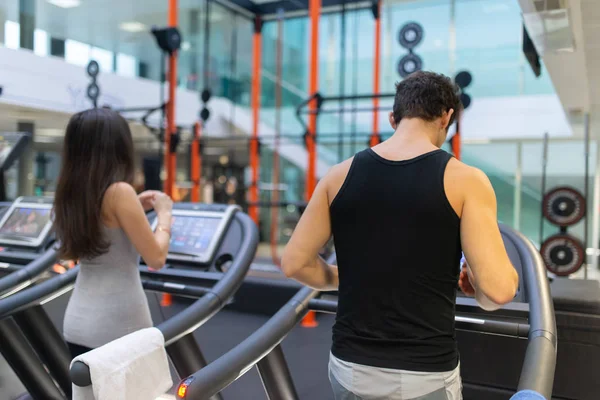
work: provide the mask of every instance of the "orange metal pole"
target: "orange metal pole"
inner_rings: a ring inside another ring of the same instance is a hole
[[[252,119],[252,138],[250,142],[250,155],[251,177],[250,194],[249,199],[251,204],[249,208],[249,215],[258,226],[259,221],[258,207],[255,205],[258,201],[259,161],[258,135],[259,125],[260,92],[261,88],[261,60],[262,56],[261,44],[262,40],[261,35],[262,21],[260,17],[256,17],[255,24],[255,28],[253,38],[253,57],[252,78],[251,97]]]
[[[454,156],[457,160],[461,160],[461,147],[460,126],[460,113],[457,117],[456,124],[456,132],[451,141],[452,152]]]
[[[169,56],[168,75],[169,88],[168,90],[169,98],[166,109],[167,128],[165,134],[165,158],[166,178],[164,186],[164,190],[167,195],[171,196],[175,182],[176,162],[176,154],[171,152],[171,135],[175,133],[176,129],[175,116],[175,103],[177,79],[177,51]],[[168,27],[177,27],[178,11],[178,0],[169,0],[168,7]]]
[[[175,152],[171,152],[171,135],[176,132],[175,113],[175,104],[177,77],[177,52],[173,52],[169,57],[168,72],[169,92],[169,99],[166,108],[167,128],[165,134],[165,166],[167,174],[164,186],[164,192],[172,198],[175,181],[176,163],[176,156]],[[176,27],[178,16],[178,0],[169,0],[168,7],[168,23],[169,27]],[[161,305],[169,307],[172,303],[172,298],[170,294],[164,293],[162,298]]]
[[[374,71],[373,92],[377,95],[380,91],[380,63],[381,41],[381,20],[380,16],[381,8],[381,1],[378,1],[375,22],[375,43],[374,66]],[[370,148],[376,145],[380,142],[379,133],[379,97],[373,97],[373,128],[370,140]]]
[[[200,142],[201,128],[201,124],[197,121],[194,126],[194,138],[192,142],[191,149],[191,174],[192,184],[191,201],[197,203],[195,202],[200,202],[200,190],[201,168]]]
[[[311,37],[310,48],[309,71],[309,92],[311,96],[318,92],[318,58],[319,24],[321,4],[321,0],[309,0],[309,12],[311,24]],[[317,100],[313,99],[309,104],[310,113],[308,123],[308,133],[306,142],[308,154],[308,161],[305,194],[307,201],[310,201],[316,186],[316,140],[317,118],[315,111],[317,110]],[[309,311],[302,321],[301,327],[312,328],[318,326],[315,311]]]
[[[309,11],[311,26],[310,58],[309,61],[309,92],[311,96],[318,92],[318,66],[319,24],[321,4],[321,0],[309,0]],[[312,99],[309,104],[309,112],[307,141],[308,161],[305,194],[306,200],[309,201],[313,193],[316,186],[316,140],[317,118],[316,112],[317,108],[317,99]]]

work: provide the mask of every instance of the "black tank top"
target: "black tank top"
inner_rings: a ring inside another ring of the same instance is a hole
[[[457,366],[459,358],[455,335],[455,300],[461,254],[460,235],[460,220],[447,199],[444,188],[444,172],[451,155],[442,150],[433,151],[409,160],[391,161],[383,158],[368,148],[355,156],[344,183],[330,206],[331,222],[339,272],[339,304],[333,334],[332,354],[341,360],[378,367],[428,372],[452,371]]]

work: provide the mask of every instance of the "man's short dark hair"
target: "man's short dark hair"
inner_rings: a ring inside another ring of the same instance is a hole
[[[403,80],[396,84],[396,91],[393,109],[393,116],[396,123],[399,123],[402,118],[418,118],[427,121],[432,121],[441,117],[444,112],[454,109],[454,113],[451,118],[448,126],[452,125],[458,112],[462,107],[459,88],[451,79],[441,74],[430,72],[419,71],[410,75]]]

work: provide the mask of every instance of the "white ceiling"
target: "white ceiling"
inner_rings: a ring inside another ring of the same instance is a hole
[[[573,126],[575,135],[581,135],[583,131],[583,113],[590,112],[591,122],[590,128],[592,137],[600,138],[600,0],[562,0],[558,2],[568,7],[570,16],[570,24],[574,41],[574,52],[546,52],[543,56],[543,60],[546,70],[542,73],[549,73],[556,91]],[[535,2],[543,3],[539,0],[519,0],[523,13],[535,12]]]

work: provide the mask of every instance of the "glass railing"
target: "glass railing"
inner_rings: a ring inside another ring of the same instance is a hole
[[[480,169],[488,176],[496,194],[499,221],[520,231],[536,244],[550,236],[559,232],[559,228],[542,219],[541,212],[541,204],[543,196],[541,188],[542,170],[542,140],[501,140],[486,143],[478,142],[467,142],[462,145],[462,161]],[[557,186],[571,186],[584,194],[584,181],[583,140],[551,140],[548,146],[548,156],[546,186],[546,192]],[[301,201],[304,197],[304,171],[282,159],[281,164],[280,181],[284,184],[280,188],[280,200],[293,201]],[[355,140],[351,141],[349,135],[344,135],[341,148],[344,159],[367,147],[368,134],[363,132],[356,135]],[[278,224],[280,243],[285,243],[291,230],[293,220],[298,217],[296,209],[281,211],[279,215],[282,219]],[[597,145],[593,141],[590,145],[588,210],[592,210],[592,198]],[[261,157],[261,179],[265,182],[272,182],[272,153],[269,149]],[[319,148],[325,148],[337,155],[340,148],[338,143],[331,140],[319,143]],[[582,222],[569,228],[569,233],[582,240],[584,236],[584,224]],[[266,236],[270,230],[270,212],[266,211],[260,216],[264,224],[262,230]],[[591,218],[594,213],[588,212],[589,223],[588,246],[593,248]],[[270,201],[272,192],[268,190],[261,193],[264,201]],[[543,230],[540,234],[540,222],[542,222]],[[447,144],[444,149],[449,150]],[[301,143],[299,138],[296,144]]]
[[[496,193],[498,205],[498,216],[499,220],[515,228],[537,243],[551,235],[559,232],[559,228],[544,220],[540,233],[542,192],[542,162],[543,142],[539,140],[503,140],[486,143],[464,143],[462,151],[463,161],[481,169],[488,175]],[[555,140],[549,141],[547,162],[546,193],[556,186],[570,186],[583,193],[585,184],[584,142],[578,139],[568,140]],[[596,143],[592,142],[590,146],[589,168],[590,173],[589,182],[588,210],[592,210],[593,176],[596,160]],[[569,233],[581,239],[584,239],[584,224],[580,223],[569,228]],[[588,225],[588,237],[592,237],[592,223]],[[590,240],[588,244],[591,248],[593,245]]]

